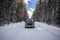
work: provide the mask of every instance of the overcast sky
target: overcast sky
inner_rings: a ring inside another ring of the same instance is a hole
[[[35,8],[36,2],[39,0],[24,0],[26,4],[29,17],[30,19],[32,15]]]

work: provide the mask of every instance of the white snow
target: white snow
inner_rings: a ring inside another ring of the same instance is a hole
[[[25,23],[24,22],[20,22],[18,23],[11,23],[11,24],[0,27],[0,40],[60,40],[60,28],[55,27],[50,25],[44,24],[46,23],[35,22],[35,28],[30,28],[32,29],[28,28],[30,29],[24,28],[25,27]]]

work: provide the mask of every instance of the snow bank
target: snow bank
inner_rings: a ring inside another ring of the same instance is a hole
[[[35,28],[30,29],[24,28],[25,26],[25,22],[20,22],[18,23],[12,23],[8,25],[6,25],[2,27],[0,27],[0,40],[60,40],[60,28],[59,28],[52,26],[48,25],[44,23],[35,22]]]

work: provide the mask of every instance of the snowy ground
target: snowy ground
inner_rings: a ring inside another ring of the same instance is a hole
[[[25,23],[23,22],[19,22],[21,23],[12,23],[8,25],[6,25],[2,27],[0,27],[0,40],[60,40],[60,28],[58,28],[48,25],[44,23],[35,22],[35,28],[31,29],[23,28],[25,27]]]

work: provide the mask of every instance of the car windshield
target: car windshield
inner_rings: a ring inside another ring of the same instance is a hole
[[[34,21],[31,19],[26,20],[30,23],[32,23]]]

